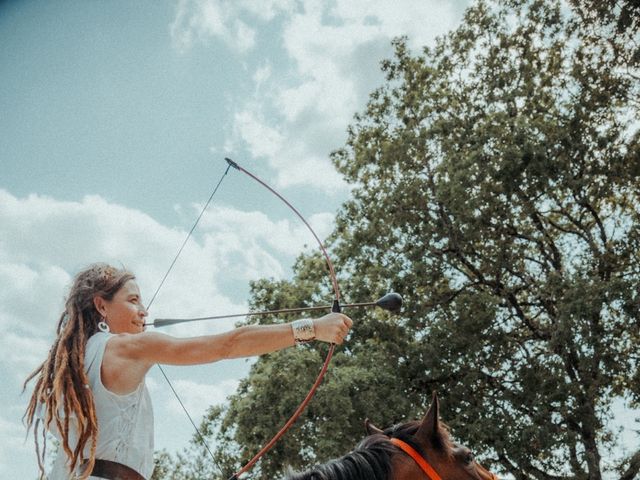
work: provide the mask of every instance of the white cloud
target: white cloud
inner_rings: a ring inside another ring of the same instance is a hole
[[[461,17],[462,9],[472,2],[462,1],[454,2],[450,1],[446,2],[434,0],[423,1],[409,0],[398,0],[393,2],[362,0],[339,0],[330,8],[330,14],[346,24],[357,25],[387,38],[391,38],[403,35],[407,36],[412,47],[419,48],[428,44],[432,44],[436,36],[442,35],[455,27]]]
[[[236,390],[239,384],[239,380],[224,380],[214,384],[207,384],[186,380],[176,380],[174,383],[175,388],[180,394],[181,399],[189,413],[196,418],[202,417],[209,406],[222,404],[226,401],[227,397],[233,394]],[[184,415],[181,405],[174,399],[169,401],[169,409],[175,416]]]
[[[243,212],[231,208],[218,206],[211,209],[211,211],[203,216],[202,226],[207,229],[208,240],[218,244],[225,249],[225,255],[229,253],[230,249],[241,251],[248,249],[258,241],[267,245],[275,251],[284,254],[290,254],[294,252],[302,252],[306,244],[313,249],[317,249],[311,234],[304,224],[297,219],[272,221],[264,212]],[[310,216],[307,220],[315,232],[321,239],[327,236],[332,229],[334,216],[329,213],[318,213]],[[223,235],[230,231],[235,232],[242,231],[245,235],[241,238],[236,238],[234,243],[218,241],[217,235]],[[264,270],[263,275],[267,276],[268,272]]]
[[[177,5],[175,18],[170,27],[170,33],[175,46],[180,52],[185,52],[192,48],[195,42],[206,43],[209,38],[219,38],[230,48],[240,53],[249,52],[255,45],[255,30],[237,17],[238,11],[236,3],[232,1],[200,0],[180,0]]]
[[[254,0],[239,0],[235,2],[240,11],[245,11],[263,21],[270,21],[280,14],[289,14],[296,10],[296,0],[262,0],[258,2]]]
[[[294,127],[285,121],[279,124],[267,120],[262,105],[252,102],[234,116],[233,134],[227,140],[225,147],[227,153],[236,152],[244,146],[253,158],[266,160],[276,172],[275,187],[289,187],[301,185],[309,185],[328,193],[333,193],[345,190],[347,186],[328,160],[330,149],[324,140],[332,136],[327,130],[333,128],[321,122],[316,125],[300,125]],[[317,150],[325,152],[320,155]]]
[[[255,89],[256,93],[260,92],[261,87],[271,76],[273,74],[271,64],[267,63],[257,68],[252,78],[255,85]]]
[[[260,45],[260,64],[254,65],[244,54],[240,62],[253,73],[254,93],[239,101],[232,117],[231,135],[225,142],[225,150],[237,152],[244,147],[253,158],[266,161],[276,172],[277,187],[302,185],[318,188],[327,193],[346,192],[346,186],[329,161],[329,153],[344,143],[347,127],[356,112],[363,109],[369,93],[383,82],[378,62],[393,55],[390,44],[393,37],[406,35],[413,49],[433,42],[436,36],[444,34],[458,23],[467,1],[441,2],[434,0],[400,0],[396,2],[363,0],[338,0],[331,2],[312,0],[297,3],[292,0],[249,1],[180,0],[171,30],[176,45],[184,51],[191,47],[195,41],[205,42],[210,38],[219,38],[240,55],[258,47],[256,37],[274,27],[280,28],[279,44]],[[277,70],[270,65],[280,65]]]
[[[0,284],[9,287],[0,289],[0,328],[6,328],[12,326],[20,325],[21,330],[33,333],[47,324],[46,319],[52,311],[57,311],[62,303],[62,296],[55,300],[50,296],[41,297],[38,292],[57,292],[62,294],[63,289],[69,280],[69,275],[59,267],[51,265],[42,267],[37,270],[24,263],[16,263],[9,261],[0,261]],[[27,322],[20,322],[26,319],[30,320]]]
[[[381,79],[378,73],[378,63],[384,50],[388,56],[391,52],[389,44],[394,37],[407,35],[411,46],[418,47],[433,43],[436,36],[444,34],[456,25],[458,15],[449,2],[404,0],[399,2],[360,0],[339,0],[331,5],[324,2],[305,2],[305,10],[291,17],[283,33],[284,46],[296,69],[301,82],[295,87],[282,89],[279,102],[285,109],[288,120],[295,121],[301,112],[308,108],[314,110],[329,122],[338,120],[344,128],[355,112],[363,106],[362,101],[371,88],[371,81]],[[361,70],[363,59],[369,74]]]
[[[51,345],[51,341],[49,338],[29,336],[12,332],[8,329],[5,329],[0,337],[0,350],[8,353],[4,355],[3,363],[0,371],[5,370],[3,378],[7,381],[11,381],[13,385],[22,385],[27,375],[36,369],[44,360]]]
[[[232,36],[237,44],[237,48],[242,52],[250,50],[254,47],[255,43],[256,32],[245,23],[241,21],[235,22],[233,36]]]
[[[29,478],[22,475],[21,472],[16,472],[16,466],[35,464],[36,460],[34,447],[31,441],[25,441],[25,429],[19,421],[9,420],[3,416],[0,416],[0,477],[5,478]],[[34,472],[37,468],[37,466],[31,471]],[[34,474],[31,478],[35,478]]]
[[[261,157],[274,158],[284,149],[285,138],[277,129],[270,127],[262,117],[261,113],[253,110],[246,109],[243,111],[236,112],[234,119],[234,128],[236,136],[244,141],[253,157],[257,158]]]
[[[454,8],[450,2],[405,0],[401,2],[340,0],[331,3],[310,0],[301,3],[298,10],[282,8],[278,11],[286,14],[282,23],[281,44],[278,48],[288,59],[287,67],[265,74],[263,65],[256,67],[254,75],[255,94],[239,106],[233,119],[232,138],[227,141],[227,150],[237,150],[244,145],[255,159],[265,159],[276,172],[277,186],[309,185],[329,193],[345,192],[346,186],[329,161],[329,153],[344,143],[347,127],[356,112],[362,110],[371,91],[383,82],[378,62],[391,55],[391,38],[407,34],[411,46],[416,47],[432,43],[437,35],[445,34],[460,18],[461,8]],[[248,4],[239,4],[238,16]],[[274,18],[270,15],[260,19]]]
[[[281,257],[290,258],[289,266],[298,254],[310,249],[317,250],[318,248],[311,234],[304,224],[295,218],[274,221],[262,212],[246,212],[227,207],[216,206],[203,216],[199,228],[203,233],[202,237],[203,247],[215,259],[216,269],[229,277],[248,281],[253,279],[266,277],[273,278],[284,278],[288,272],[282,266]],[[321,240],[326,237],[332,229],[334,217],[331,213],[320,213],[309,216],[307,220]],[[194,206],[194,211],[199,210],[201,206]]]

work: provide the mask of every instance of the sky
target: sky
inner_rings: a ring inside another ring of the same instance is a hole
[[[379,62],[392,56],[391,39],[404,34],[415,51],[456,26],[470,0],[371,0],[294,1],[290,0],[68,1],[17,1],[0,1],[0,287],[0,402],[0,478],[36,478],[37,470],[32,436],[26,439],[21,419],[31,390],[21,394],[23,380],[46,357],[72,276],[91,262],[106,261],[135,271],[144,298],[149,300],[210,193],[226,169],[227,155],[277,188],[302,212],[322,239],[332,231],[335,213],[350,191],[330,162],[329,153],[344,145],[348,125],[365,106],[369,93],[384,82]],[[250,281],[260,278],[289,278],[296,255],[316,246],[309,232],[274,196],[239,172],[231,170],[152,306],[150,317],[187,317],[246,312]],[[251,359],[193,367],[167,367],[166,372],[197,423],[209,405],[223,403],[248,371]],[[175,452],[186,446],[194,431],[158,370],[153,368],[147,378],[156,416],[156,448]],[[180,336],[220,332],[233,327],[233,321],[195,323],[162,330]],[[621,418],[631,436],[632,422],[623,414]]]

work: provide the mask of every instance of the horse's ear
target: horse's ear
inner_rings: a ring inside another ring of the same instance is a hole
[[[365,429],[367,433],[367,435],[380,434],[384,434],[383,430],[382,430],[377,427],[367,418],[366,420],[365,418]]]
[[[418,429],[416,437],[432,444],[439,445],[441,437],[439,421],[439,403],[436,391],[434,390],[431,404]]]

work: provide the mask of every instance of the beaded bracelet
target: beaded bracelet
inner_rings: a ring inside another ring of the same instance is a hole
[[[309,319],[303,319],[292,322],[292,328],[295,344],[297,345],[309,342],[315,340],[315,330],[313,320]]]

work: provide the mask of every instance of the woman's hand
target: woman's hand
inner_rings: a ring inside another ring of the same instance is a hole
[[[313,320],[316,339],[322,341],[329,343],[341,344],[348,333],[353,323],[351,319],[345,315],[340,313],[330,313],[322,317]]]

